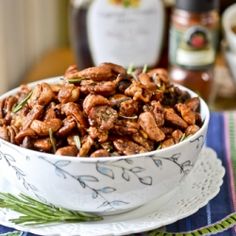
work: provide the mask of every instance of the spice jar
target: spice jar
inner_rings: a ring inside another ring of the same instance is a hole
[[[175,82],[186,86],[200,94],[206,101],[210,102],[213,94],[214,84],[213,72],[217,49],[219,25],[218,0],[176,0],[176,5],[172,12],[169,45],[169,53],[170,75],[171,79]]]
[[[142,67],[146,64],[150,67],[155,66],[158,62],[161,54],[164,31],[164,6],[162,0],[75,0],[71,0],[70,3],[69,21],[70,25],[70,34],[71,44],[77,60],[77,64],[80,69],[99,64],[103,62],[110,62],[119,64],[125,67],[132,65],[136,67]]]

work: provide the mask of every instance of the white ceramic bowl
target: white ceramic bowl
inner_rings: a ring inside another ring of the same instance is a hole
[[[42,201],[71,209],[102,214],[113,214],[126,211],[140,206],[170,191],[176,187],[190,171],[198,158],[198,155],[203,146],[206,135],[209,119],[209,109],[205,103],[201,98],[201,116],[204,123],[199,131],[185,140],[177,144],[167,148],[142,154],[127,156],[100,158],[79,158],[59,156],[26,149],[15,145],[0,139],[0,170],[12,184],[21,190],[22,192]],[[16,93],[17,88],[0,97],[0,99]],[[46,82],[58,82],[58,78],[46,80]],[[188,90],[191,96],[198,96],[189,90]],[[186,88],[180,86],[181,89],[187,90]],[[31,84],[33,87],[36,83]]]
[[[233,51],[235,54],[236,52],[236,32],[235,34],[232,30],[232,26],[235,26],[236,28],[236,3],[231,5],[223,12],[222,17],[222,24],[225,37],[231,51]]]

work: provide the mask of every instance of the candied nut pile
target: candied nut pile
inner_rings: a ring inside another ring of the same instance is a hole
[[[166,69],[136,70],[131,68],[127,70],[118,65],[110,63],[104,63],[96,67],[93,67],[78,71],[75,65],[68,68],[61,83],[54,84],[40,83],[32,89],[25,85],[21,86],[19,91],[16,95],[7,97],[0,101],[0,138],[29,149],[61,155],[83,157],[103,157],[143,153],[167,147],[180,142],[184,139],[198,131],[202,124],[200,113],[200,101],[198,97],[191,98],[189,94],[170,83]]]

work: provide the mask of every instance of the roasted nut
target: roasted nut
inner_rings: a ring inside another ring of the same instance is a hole
[[[50,138],[41,138],[43,139],[38,139],[33,142],[33,144],[34,148],[35,148],[40,151],[49,152],[50,152],[50,151],[52,148],[52,144],[50,140]]]
[[[109,96],[115,94],[116,90],[116,81],[107,81],[95,82],[92,80],[84,80],[79,84],[81,85],[80,87],[81,93],[86,94],[99,94],[105,96]]]
[[[132,97],[133,97],[133,100],[138,101],[143,101],[144,103],[148,103],[150,100],[152,96],[152,91],[145,89],[144,88],[142,84],[138,81],[135,81],[133,80],[131,85],[125,90],[125,95]]]
[[[117,90],[118,92],[123,93],[124,93],[124,92],[131,84],[132,83],[131,80],[126,77],[122,76],[123,75],[118,75],[117,80],[116,78],[117,82],[116,84]]]
[[[139,74],[138,78],[141,83],[145,88],[153,91],[157,89],[157,86],[156,85],[148,74],[144,73],[140,73],[142,74]]]
[[[171,108],[166,108],[164,112],[166,113],[164,113],[165,115],[165,119],[172,124],[181,128],[185,129],[189,126],[188,125],[180,116],[176,114],[174,110]]]
[[[28,136],[24,137],[24,138],[20,146],[25,148],[32,149],[34,148],[33,144],[33,140],[29,137]]]
[[[65,75],[65,77],[68,81],[69,80],[77,78],[86,79],[90,79],[94,81],[104,81],[109,80],[114,77],[114,75],[111,68],[107,66],[100,66],[98,67],[92,67],[85,69],[81,71],[76,71],[75,68],[71,69],[69,74],[68,71]]]
[[[15,137],[15,139],[16,143],[20,144],[23,140],[25,137],[37,137],[37,136],[36,132],[32,129],[31,128],[27,128],[23,130],[22,130],[18,133],[17,134]]]
[[[77,87],[73,84],[67,84],[61,88],[58,93],[58,98],[59,102],[63,103],[74,102],[78,100],[79,99],[80,91],[79,87]]]
[[[76,146],[64,146],[66,147],[59,148],[56,152],[55,154],[57,155],[68,156],[76,156],[78,152],[78,148],[77,150]]]
[[[69,116],[67,117],[63,120],[63,124],[61,128],[57,131],[57,136],[64,137],[70,134],[72,130],[76,127],[76,122],[74,117],[73,116]]]
[[[153,113],[157,126],[160,127],[164,125],[165,121],[164,114],[164,110],[162,106],[159,101],[152,101],[151,104],[152,109],[151,110]]]
[[[192,135],[198,131],[200,129],[199,126],[195,125],[190,125],[192,126],[188,126],[185,132],[186,137],[187,136]]]
[[[78,71],[77,65],[72,65],[70,66],[69,66],[65,72],[64,77],[66,78],[64,79],[69,79],[73,78],[73,77]]]
[[[87,137],[84,137],[82,141],[82,145],[77,156],[84,157],[86,157],[88,154],[94,143],[94,140],[89,136],[85,136]]]
[[[4,107],[5,99],[2,99],[0,102],[0,117],[2,120],[5,116]]]
[[[103,143],[107,141],[108,137],[108,131],[104,131],[99,129],[95,127],[92,127],[92,126],[87,130],[88,132],[90,137],[94,140],[98,140],[100,142],[98,143]]]
[[[92,157],[109,157],[110,155],[107,150],[103,149],[98,149],[100,150],[97,150],[90,155]]]
[[[30,128],[36,132],[38,136],[48,136],[49,134],[49,130],[51,129],[53,133],[54,133],[59,130],[62,125],[62,121],[59,119],[50,119],[52,120],[43,121],[37,120],[33,120],[33,121],[30,126]]]
[[[90,124],[93,126],[101,127],[100,128],[100,129],[105,131],[109,130],[113,128],[116,120],[117,120],[118,116],[117,111],[112,108],[108,106],[95,106],[97,107],[92,107],[88,115]]]
[[[116,134],[123,136],[132,135],[138,133],[140,128],[139,124],[136,121],[127,119],[122,119],[124,120],[117,120],[115,123],[113,130]]]
[[[181,130],[177,129],[176,130],[171,133],[173,134],[171,134],[176,144],[177,143],[182,139],[182,138],[184,134]]]
[[[163,69],[153,69],[147,72],[139,68],[128,72],[122,66],[110,63],[104,63],[98,66],[89,68],[79,71],[75,65],[68,68],[61,83],[51,84],[43,82],[37,85],[32,89],[27,86],[21,86],[18,93],[0,100],[0,138],[27,148],[61,155],[74,156],[94,157],[135,154],[154,150],[158,147],[164,148],[179,142],[189,135],[193,134],[199,130],[203,122],[201,118],[199,98],[191,98],[189,93],[170,83],[167,71]],[[17,109],[12,110],[15,103]]]
[[[83,135],[85,134],[85,131],[87,127],[87,124],[86,119],[78,104],[72,102],[68,102],[70,103],[63,104],[61,108],[61,112],[67,116],[73,116],[75,119],[77,123],[78,128]]]
[[[106,63],[108,62],[104,63],[103,63],[98,66],[101,67],[107,67],[111,69],[114,73],[119,74],[126,74],[126,69],[119,65],[111,63]]]
[[[23,126],[22,124],[23,130],[29,127],[30,127],[30,126],[33,121],[34,120],[39,119],[42,114],[44,109],[42,105],[34,105],[34,106],[30,112],[28,113],[23,122]]]
[[[127,100],[120,103],[119,110],[119,115],[127,117],[134,117],[137,113],[139,109],[139,104],[138,102],[131,99],[129,100]]]
[[[147,149],[139,145],[134,142],[130,141],[129,139],[121,138],[119,139],[115,139],[113,142],[115,147],[119,154],[124,155],[130,155],[140,153],[147,152]]]
[[[17,103],[17,101],[16,97],[10,96],[9,97],[5,99],[4,107],[5,113],[11,113],[12,111],[13,106]]]
[[[140,114],[138,122],[142,128],[147,134],[150,139],[155,141],[157,142],[161,141],[165,138],[165,134],[163,133],[161,129],[159,129],[157,125],[154,117],[152,113],[150,112],[145,112]]]
[[[9,140],[11,143],[15,143],[15,137],[18,132],[18,129],[14,126],[7,126],[8,136],[9,136]]]
[[[51,104],[50,108],[49,106],[45,113],[44,120],[48,120],[52,119],[57,118],[56,108],[55,104]]]
[[[176,106],[175,106],[180,113],[182,117],[188,124],[192,125],[196,123],[195,114],[196,113],[192,111],[187,105],[179,103],[180,104],[176,104]]]
[[[44,106],[50,103],[54,97],[54,94],[49,84],[45,83],[43,83],[36,85],[36,86],[33,90],[33,92],[30,98],[29,99],[28,103],[32,109],[36,104],[38,104]]]
[[[185,103],[191,110],[195,112],[199,111],[200,105],[200,101],[199,97],[196,97],[188,99]]]
[[[122,102],[129,100],[131,100],[131,98],[127,96],[123,95],[125,94],[118,94],[120,93],[116,94],[112,96],[109,98],[110,104],[112,107],[119,107]]]
[[[153,69],[147,72],[147,76],[148,74],[153,80],[158,87],[159,87],[160,83],[162,82],[166,84],[170,83],[169,82],[169,77],[167,71],[165,69],[157,68],[155,69]]]
[[[8,131],[6,126],[2,126],[4,127],[0,127],[0,138],[1,138],[7,141],[10,141],[10,139],[8,135]]]
[[[88,116],[90,110],[91,110],[92,107],[105,105],[109,105],[110,103],[108,99],[100,95],[89,94],[84,100],[83,105],[83,109]]]
[[[162,142],[161,143],[161,148],[164,148],[174,145],[175,143],[173,138],[168,138],[170,139],[167,139]]]
[[[148,137],[145,138],[143,135],[143,133],[139,132],[141,133],[136,133],[132,135],[132,139],[137,143],[142,146],[147,150],[149,151],[153,150],[154,144],[154,142],[148,139],[147,139]]]

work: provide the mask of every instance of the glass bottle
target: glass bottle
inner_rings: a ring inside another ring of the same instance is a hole
[[[218,39],[219,21],[218,5],[219,1],[217,0],[176,0],[176,5],[172,13],[169,46],[169,53],[170,75],[171,79],[175,82],[186,86],[195,91],[209,103],[214,92],[214,77],[213,73],[216,56]]]
[[[162,0],[76,0],[71,0],[70,5],[69,19],[71,44],[76,56],[78,66],[80,69],[105,62],[110,62],[119,64],[125,67],[132,65],[136,67],[142,67],[146,64],[150,67],[155,66],[159,60],[161,52],[164,30],[164,6]]]

